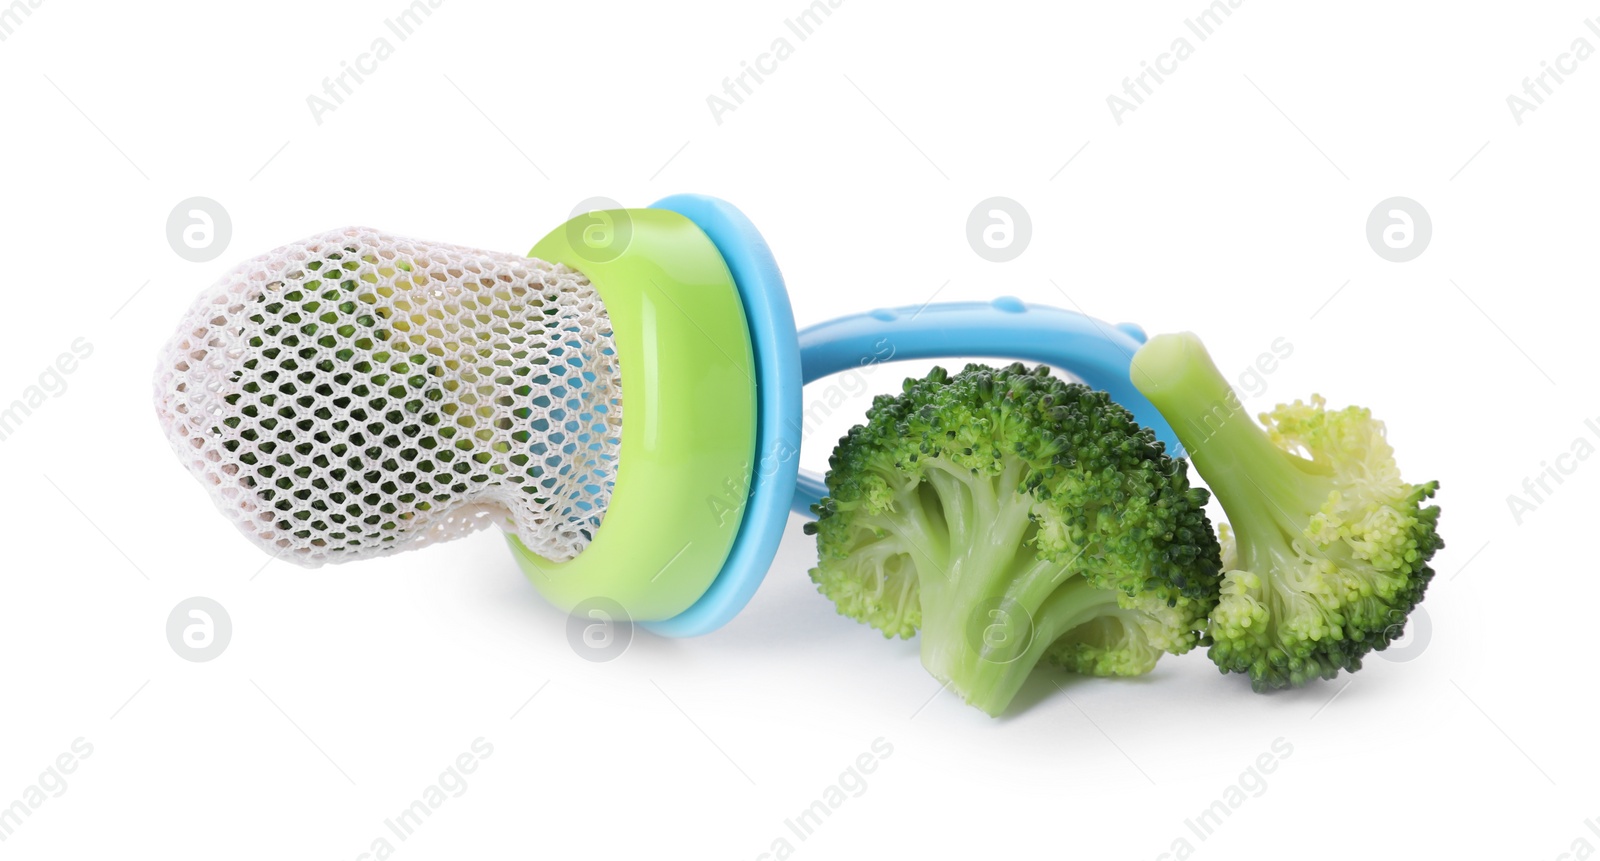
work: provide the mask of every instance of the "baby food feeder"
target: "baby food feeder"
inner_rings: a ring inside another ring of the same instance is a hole
[[[382,555],[500,524],[519,566],[546,599],[565,610],[599,596],[659,635],[692,636],[716,630],[746,606],[773,560],[790,511],[804,513],[827,492],[821,477],[799,469],[803,384],[875,361],[974,356],[1045,363],[1106,391],[1175,451],[1171,429],[1129,380],[1129,359],[1146,338],[1141,329],[1011,298],[867,311],[796,331],[786,289],[772,253],[750,220],[725,200],[677,194],[644,208],[582,214],[541,238],[527,257],[407,240],[358,227],[332,231],[247,261],[200,298],[162,354],[156,377],[156,409],[175,451],[242,531],[270,553],[305,566]]]

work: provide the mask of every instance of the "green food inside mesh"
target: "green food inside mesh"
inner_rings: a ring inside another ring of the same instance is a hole
[[[274,510],[274,527],[317,546],[358,548],[397,541],[407,521],[491,483],[513,486],[545,505],[557,477],[546,470],[558,460],[540,435],[551,427],[548,418],[532,419],[535,407],[550,407],[550,397],[530,398],[536,388],[552,384],[539,315],[543,297],[524,286],[496,285],[485,290],[513,290],[529,310],[525,319],[490,319],[489,307],[468,293],[444,298],[425,295],[435,289],[407,260],[386,261],[348,246],[306,263],[300,276],[274,282],[255,300],[260,307],[247,318],[261,330],[247,341],[253,353],[230,378],[238,389],[223,398],[237,412],[212,429],[247,470],[240,478]],[[441,312],[455,306],[462,319]],[[446,351],[440,341],[461,345]]]

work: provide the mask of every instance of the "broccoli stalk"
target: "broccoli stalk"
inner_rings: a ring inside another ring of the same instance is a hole
[[[939,490],[941,502],[949,492],[962,501],[953,507],[964,523],[951,527],[947,539],[925,545],[927,552],[913,550],[917,564],[930,570],[918,580],[922,608],[921,653],[923,664],[936,678],[957,684],[967,701],[993,714],[1004,709],[1048,648],[1062,635],[1101,614],[1116,612],[1119,590],[1097,587],[1071,565],[1076,553],[1041,553],[1034,549],[1033,498],[1016,487],[1024,468],[1021,461],[1012,462],[997,476],[978,474],[937,458],[923,460],[924,479]],[[920,483],[910,486],[895,502],[894,511],[919,512],[924,509]],[[914,513],[906,527],[913,532],[928,515]]]
[[[1437,533],[1438,507],[1421,507],[1438,484],[1411,485],[1401,480],[1382,425],[1361,407],[1329,412],[1319,396],[1262,414],[1264,428],[1253,423],[1195,335],[1185,333],[1153,337],[1134,357],[1130,377],[1170,423],[1202,478],[1218,499],[1230,522],[1222,526],[1223,568],[1222,598],[1209,616],[1210,656],[1223,672],[1247,673],[1256,691],[1299,686],[1315,678],[1332,679],[1340,670],[1357,671],[1364,655],[1398,637],[1434,573],[1425,563],[1444,544]]]
[[[806,530],[818,536],[819,563],[810,576],[843,613],[893,636],[909,638],[920,629],[923,665],[971,704],[993,715],[1003,711],[1041,658],[1073,671],[1105,676],[1148,673],[1162,652],[1183,653],[1198,642],[1200,625],[1218,595],[1219,546],[1204,513],[1207,492],[1189,487],[1184,463],[1167,457],[1160,443],[1107,395],[1017,364],[1001,370],[973,364],[953,377],[937,367],[925,380],[908,380],[901,395],[876,398],[865,425],[854,427],[834,450],[827,479],[830,495],[814,508],[820,518]]]

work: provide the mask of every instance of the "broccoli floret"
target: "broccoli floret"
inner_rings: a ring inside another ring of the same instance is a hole
[[[1358,406],[1330,412],[1321,397],[1276,408],[1260,417],[1265,429],[1252,422],[1195,334],[1187,333],[1152,338],[1133,358],[1131,379],[1169,421],[1203,480],[1216,495],[1230,522],[1222,527],[1224,554],[1222,597],[1209,618],[1210,656],[1223,673],[1247,673],[1256,692],[1290,687],[1360,669],[1363,656],[1397,638],[1434,574],[1426,563],[1443,544],[1437,532],[1439,508],[1422,504],[1435,493],[1437,482],[1415,485],[1402,481],[1382,424]]]
[[[926,378],[906,380],[902,394],[875,398],[865,424],[852,428],[833,452],[826,481],[830,495],[813,508],[819,519],[805,528],[818,538],[819,562],[810,577],[842,614],[904,639],[920,631],[923,666],[974,705],[992,715],[1002,712],[1041,657],[1077,673],[1126,676],[1150,671],[1162,652],[1183,653],[1197,644],[1205,617],[1219,596],[1220,547],[1204,511],[1209,493],[1189,486],[1185,462],[1167,457],[1160,441],[1106,394],[1017,363],[1001,370],[973,364],[954,376],[937,367]]]

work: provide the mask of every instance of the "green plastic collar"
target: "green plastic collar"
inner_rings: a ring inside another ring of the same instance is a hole
[[[691,606],[717,577],[738,532],[751,477],[756,437],[756,393],[751,338],[731,273],[711,240],[686,217],[666,210],[632,209],[585,214],[555,229],[531,249],[530,256],[565,265],[586,275],[602,299],[611,324],[621,379],[623,418],[616,482],[601,526],[586,549],[571,561],[555,564],[531,552],[514,535],[507,538],[520,567],[545,598],[567,612],[592,597],[612,600],[634,621],[669,619]],[[596,248],[584,228],[606,225],[604,246]]]

